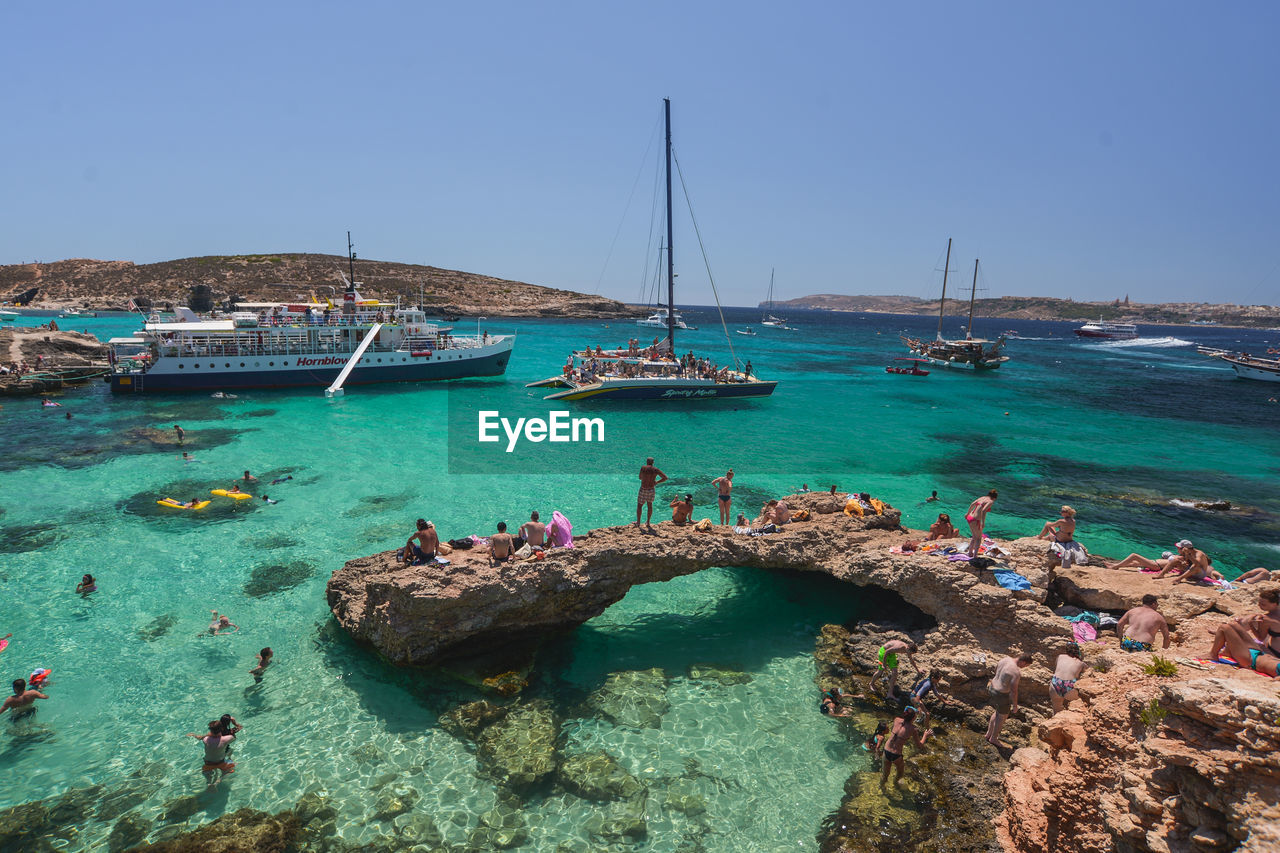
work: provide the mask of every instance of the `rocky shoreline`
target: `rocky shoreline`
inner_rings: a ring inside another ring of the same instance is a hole
[[[828,494],[788,497],[793,506],[811,509],[812,518],[767,537],[746,537],[720,529],[705,534],[663,523],[652,537],[629,527],[596,530],[544,559],[496,569],[464,551],[446,573],[397,564],[389,553],[351,561],[331,577],[328,595],[336,619],[352,636],[398,664],[429,665],[522,638],[568,630],[621,598],[631,586],[721,565],[822,572],[844,582],[880,589],[900,600],[896,612],[917,614],[913,625],[900,626],[920,647],[920,657],[940,673],[952,705],[941,714],[957,723],[919,756],[909,806],[896,813],[870,803],[880,790],[855,774],[819,843],[823,850],[875,849],[1057,851],[1275,850],[1280,840],[1279,690],[1272,680],[1245,670],[1197,661],[1207,651],[1212,627],[1225,618],[1253,611],[1257,588],[1228,591],[1161,583],[1143,574],[1091,566],[1052,570],[1045,565],[1045,543],[1031,538],[1001,544],[1010,556],[1001,561],[1030,580],[1031,588],[1010,593],[989,572],[946,560],[893,553],[889,548],[919,534],[900,528],[896,510],[863,519],[845,517]],[[1082,699],[1057,716],[1051,711],[1047,685],[1053,661],[1072,639],[1072,624],[1063,617],[1083,609],[1124,611],[1154,590],[1173,632],[1174,676],[1150,674],[1153,654],[1120,652],[1114,635],[1084,645],[1088,671],[1079,688]],[[817,653],[819,687],[842,686],[860,696],[855,718],[864,730],[888,709],[867,684],[875,669],[875,649],[893,634],[892,625],[825,628]],[[1005,739],[1024,746],[1001,755],[979,736],[990,713],[984,689],[997,659],[1022,648],[1036,654],[1036,663],[1024,672],[1020,714],[1005,726]],[[941,830],[918,835],[923,815]]]
[[[109,347],[90,334],[71,331],[51,330],[45,327],[7,327],[0,329],[0,364],[27,364],[27,370],[0,375],[0,396],[17,396],[41,394],[93,379],[109,369],[107,358]]]

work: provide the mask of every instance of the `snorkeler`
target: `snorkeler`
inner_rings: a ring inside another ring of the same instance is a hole
[[[292,475],[288,475],[288,476],[280,478],[273,479],[270,483],[270,485],[275,485],[283,483],[289,481],[293,479]]]

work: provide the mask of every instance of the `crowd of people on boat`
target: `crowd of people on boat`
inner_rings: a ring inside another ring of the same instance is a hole
[[[714,381],[720,383],[744,382],[751,377],[753,370],[751,362],[747,361],[741,371],[719,365],[708,358],[696,356],[691,350],[677,359],[656,337],[652,345],[642,348],[636,339],[629,339],[625,347],[614,350],[605,350],[600,346],[588,346],[579,352],[569,355],[561,371],[566,379],[580,385],[592,384],[603,378],[679,377]]]

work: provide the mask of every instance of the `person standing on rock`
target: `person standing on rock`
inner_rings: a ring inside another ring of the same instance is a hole
[[[915,740],[918,746],[923,746],[929,732],[919,732],[915,726],[914,721],[917,713],[914,707],[909,706],[895,719],[888,737],[883,746],[882,774],[880,782],[882,789],[888,779],[890,767],[896,768],[894,783],[895,787],[899,785],[905,768],[903,753],[908,741]]]
[[[173,428],[177,437],[177,441],[180,446],[183,445],[184,441],[185,432],[179,425],[175,424]]]
[[[663,483],[668,479],[666,475],[654,465],[654,460],[651,456],[642,467],[639,472],[640,487],[638,497],[635,527],[640,527],[641,508],[647,507],[646,527],[651,529],[652,510],[656,492],[656,485]]]
[[[1154,595],[1148,594],[1143,596],[1141,605],[1126,612],[1116,625],[1116,633],[1121,639],[1121,649],[1131,652],[1142,651],[1153,652],[1156,633],[1161,633],[1163,640],[1162,649],[1168,649],[1170,645],[1170,637],[1166,620],[1157,610],[1158,598]]]
[[[730,468],[725,475],[712,481],[712,485],[718,489],[718,501],[721,525],[729,525],[731,517],[731,494],[734,471]]]
[[[997,490],[991,489],[988,494],[977,499],[972,502],[966,514],[965,518],[970,527],[972,538],[967,550],[968,556],[977,557],[982,543],[986,516],[998,496]]]
[[[1050,699],[1055,714],[1064,709],[1067,700],[1080,697],[1075,687],[1085,669],[1081,648],[1078,643],[1070,642],[1065,653],[1058,655],[1055,664],[1055,671],[1050,680]]]
[[[999,738],[1001,729],[1009,715],[1018,712],[1018,692],[1022,669],[1033,663],[1033,656],[1029,653],[1024,652],[1016,657],[1005,657],[997,663],[993,677],[988,684],[987,689],[989,700],[994,709],[991,717],[986,735],[987,741],[998,748],[1004,747]]]
[[[910,663],[918,675],[921,670],[913,657],[918,648],[913,642],[894,639],[888,641],[878,649],[878,661],[879,671],[876,678],[887,677],[887,698],[893,699],[896,691],[898,672],[898,653],[906,653]]]

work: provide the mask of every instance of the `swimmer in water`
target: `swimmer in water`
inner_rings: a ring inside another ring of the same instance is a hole
[[[265,647],[257,654],[258,665],[249,672],[254,676],[255,682],[261,682],[266,668],[270,665],[273,659],[273,650],[269,647]]]
[[[264,494],[261,497],[262,500],[267,503],[273,505],[278,503],[278,500],[270,499],[268,495]]]
[[[95,578],[90,574],[84,574],[81,582],[77,584],[75,591],[79,594],[86,594],[94,592],[97,590]]]
[[[233,633],[239,630],[239,626],[232,622],[227,615],[223,615],[219,616],[218,611],[212,610],[213,618],[209,626],[208,630],[211,635],[215,635]]]
[[[288,476],[280,478],[273,479],[270,483],[270,485],[275,485],[290,481],[293,479],[292,475],[288,475]]]
[[[184,451],[180,457],[184,463],[198,462],[194,457],[189,456],[188,452]]]
[[[242,478],[244,482],[258,482],[258,478],[252,476],[249,470],[245,470]]]
[[[208,724],[209,732],[204,735],[189,733],[185,736],[196,738],[201,741],[205,749],[205,755],[202,771],[209,786],[213,786],[224,777],[234,772],[235,764],[229,760],[230,747],[242,727],[231,718],[232,727],[230,731],[221,720],[212,721]]]
[[[227,490],[229,494],[237,494],[241,493],[238,483],[232,485],[230,489]]]
[[[35,703],[36,699],[48,699],[47,695],[37,690],[27,688],[27,682],[20,678],[12,681],[13,695],[5,699],[4,704],[0,708],[0,713],[12,710],[11,719],[15,720],[27,718],[35,714],[37,709]]]

